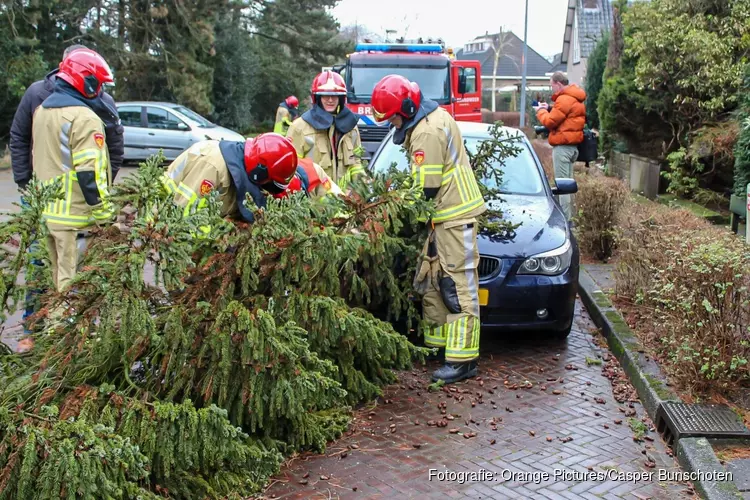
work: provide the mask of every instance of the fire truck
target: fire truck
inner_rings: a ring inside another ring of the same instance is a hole
[[[354,52],[347,55],[346,63],[331,68],[343,76],[348,87],[347,105],[351,111],[360,115],[358,126],[363,146],[367,153],[365,158],[370,158],[388,133],[388,123],[378,124],[374,119],[371,106],[371,94],[375,84],[383,77],[390,74],[399,74],[418,84],[424,96],[435,101],[458,121],[468,121],[481,122],[481,77],[480,62],[475,60],[455,60],[451,49],[446,50],[442,43],[359,43]]]

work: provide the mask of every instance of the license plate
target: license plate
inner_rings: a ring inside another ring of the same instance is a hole
[[[488,304],[489,292],[487,289],[482,289],[480,288],[478,292],[479,298],[479,302],[480,306],[485,306]]]

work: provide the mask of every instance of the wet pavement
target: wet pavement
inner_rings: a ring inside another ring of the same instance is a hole
[[[653,428],[629,383],[600,336],[591,334],[593,324],[579,301],[573,332],[565,342],[538,335],[483,332],[480,377],[432,392],[426,390],[436,363],[400,374],[399,383],[388,387],[379,400],[357,411],[349,434],[329,446],[325,456],[306,454],[289,461],[264,494],[265,498],[601,498],[690,498],[689,484],[661,480],[667,473],[681,470]],[[634,428],[646,432],[636,442]]]

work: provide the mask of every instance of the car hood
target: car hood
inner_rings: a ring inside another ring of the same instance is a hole
[[[198,129],[212,140],[221,140],[244,141],[245,137],[238,133],[226,128],[219,126],[203,129]]]
[[[480,254],[502,258],[514,257],[523,258],[558,248],[566,242],[568,230],[564,215],[551,198],[544,196],[512,195],[501,195],[501,202],[495,201],[488,202],[488,206],[502,210],[504,219],[520,225],[509,238],[498,238],[480,233],[478,239]]]

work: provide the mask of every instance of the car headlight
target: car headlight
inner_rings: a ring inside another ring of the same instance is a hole
[[[546,275],[550,276],[557,275],[564,273],[570,266],[573,250],[570,240],[566,240],[565,244],[559,248],[532,256],[526,259],[518,270],[518,274],[535,275]]]

